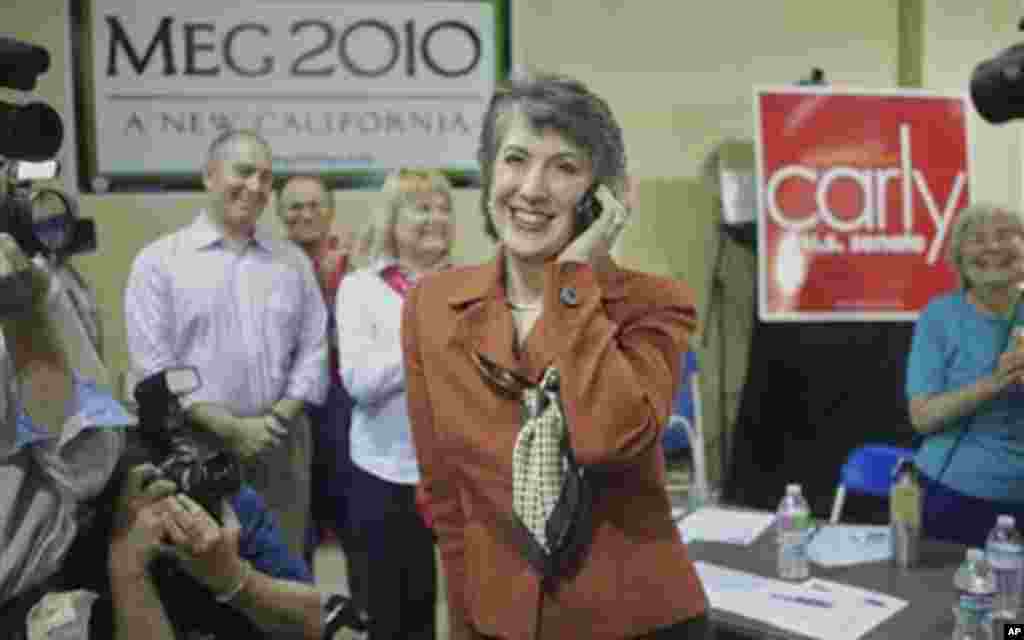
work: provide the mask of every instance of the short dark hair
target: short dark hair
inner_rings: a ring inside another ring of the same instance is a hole
[[[553,129],[589,154],[594,168],[595,179],[609,187],[616,195],[620,195],[625,179],[626,158],[622,131],[607,103],[579,81],[565,75],[528,71],[520,71],[515,73],[497,89],[484,116],[477,155],[481,171],[481,208],[484,218],[485,231],[492,240],[498,240],[498,235],[488,209],[495,159],[507,130],[511,114],[518,114],[524,117],[529,126],[538,131],[549,128]]]
[[[310,174],[298,174],[289,176],[285,179],[277,193],[277,210],[280,215],[282,212],[282,196],[285,190],[292,182],[304,180],[317,183],[326,197],[328,207],[333,211],[335,208],[335,197],[333,192],[322,178],[316,175]]]

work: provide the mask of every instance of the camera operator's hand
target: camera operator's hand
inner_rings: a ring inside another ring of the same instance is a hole
[[[149,564],[158,556],[169,552],[167,542],[172,524],[168,512],[176,487],[173,483],[161,477],[158,469],[150,464],[135,466],[128,472],[115,505],[114,523],[108,558],[108,566],[113,604],[114,640],[132,640],[143,637],[159,640],[172,640],[175,636],[149,571]]]
[[[228,440],[229,445],[240,458],[244,460],[252,459],[264,451],[280,445],[287,432],[285,428],[275,416],[269,415],[243,418],[233,418],[231,434]]]
[[[168,550],[165,541],[170,532],[167,514],[177,488],[174,483],[159,476],[159,470],[151,464],[143,464],[132,468],[128,473],[122,492],[117,501],[112,534],[109,561],[111,572],[123,575],[141,575],[146,573],[149,563],[158,555]]]
[[[220,526],[204,508],[185,494],[179,494],[169,503],[168,518],[176,525],[169,530],[169,539],[174,544],[173,551],[182,568],[217,594],[229,593],[244,581],[246,572],[251,571],[239,555],[240,523],[232,507],[225,500],[222,506],[224,525]]]

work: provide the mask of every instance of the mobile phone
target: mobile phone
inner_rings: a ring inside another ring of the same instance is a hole
[[[602,214],[602,207],[600,202],[596,196],[596,192],[601,184],[595,181],[585,192],[576,205],[576,223],[575,236],[582,233]]]

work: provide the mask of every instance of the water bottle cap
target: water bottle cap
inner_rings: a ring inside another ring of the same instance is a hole
[[[984,558],[984,551],[979,548],[969,548],[966,552],[966,558],[968,561],[975,562],[979,561]]]
[[[1014,516],[1004,514],[997,517],[997,526],[1011,528],[1015,526],[1015,520]]]
[[[794,495],[798,495],[802,494],[802,486],[799,484],[794,483],[786,485],[786,494],[791,496]]]

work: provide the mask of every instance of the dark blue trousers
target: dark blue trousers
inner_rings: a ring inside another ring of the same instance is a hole
[[[972,547],[984,547],[988,533],[995,526],[998,515],[1002,514],[1013,515],[1019,529],[1024,523],[1024,503],[997,502],[973,497],[958,492],[941,483],[937,483],[923,475],[921,483],[924,496],[922,528],[926,537],[966,545]]]
[[[348,518],[366,555],[366,575],[367,611],[371,620],[369,640],[435,640],[436,573],[433,536],[420,517],[415,505],[415,486],[392,483],[369,473],[353,465],[348,500]]]
[[[349,450],[349,435],[353,401],[343,386],[331,384],[324,407],[312,407],[309,411],[313,432],[313,468],[311,474],[311,525],[308,537],[306,553],[307,563],[312,567],[313,553],[320,542],[318,533],[325,528],[332,528],[345,555],[348,579],[351,595],[359,607],[364,610],[367,606],[365,588],[366,577],[365,555],[361,549],[349,518],[349,495],[351,491],[352,465]]]

